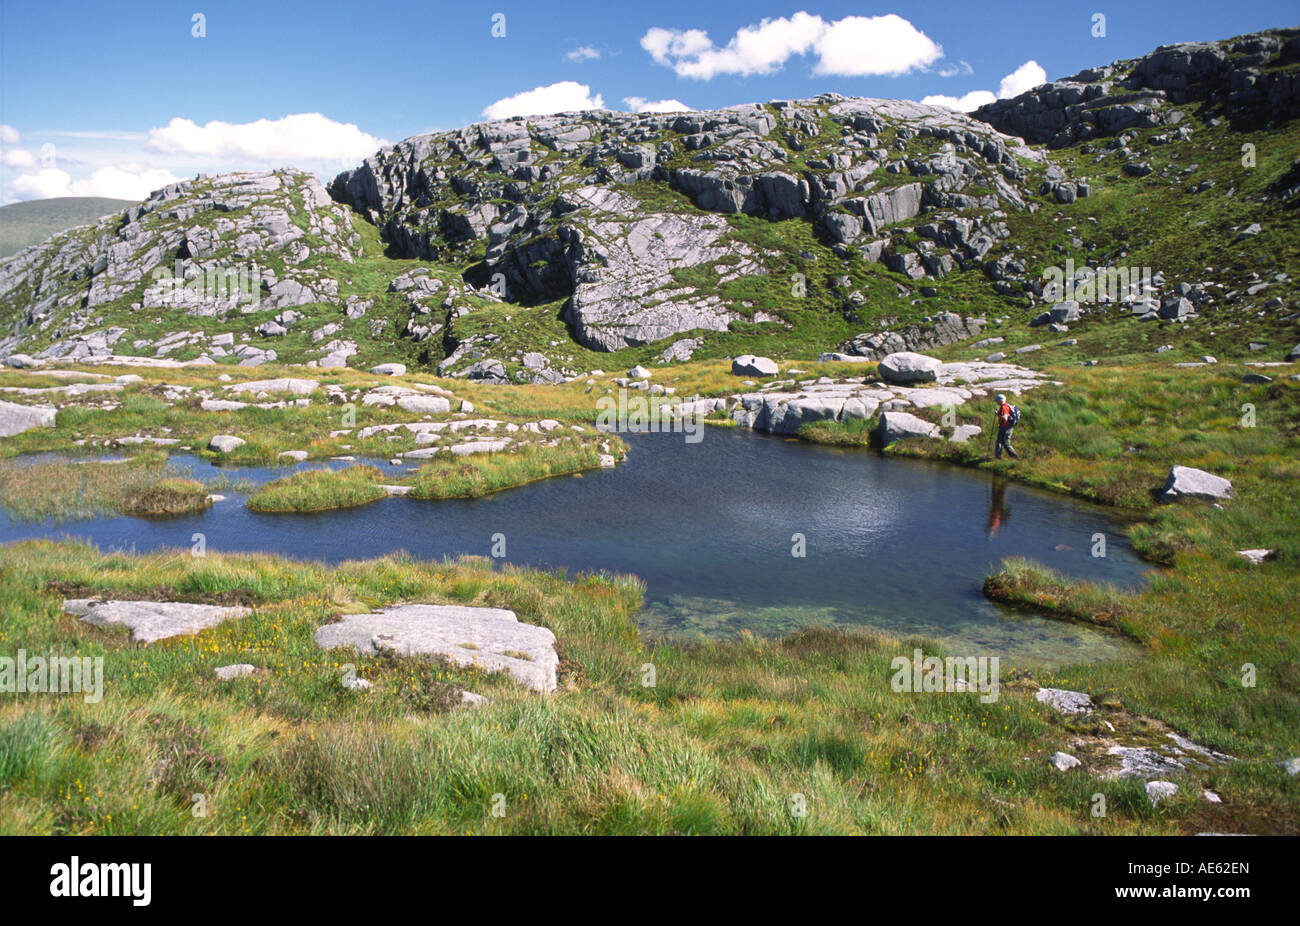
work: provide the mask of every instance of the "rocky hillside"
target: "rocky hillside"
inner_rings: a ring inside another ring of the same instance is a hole
[[[1009,99],[998,100],[975,111],[974,115],[1003,131],[1056,148],[1133,129],[1178,125],[1187,117],[1186,104],[1201,102],[1203,116],[1230,118],[1238,129],[1252,129],[1300,116],[1300,29],[1285,29],[1247,35],[1225,41],[1184,43],[1164,46],[1143,57],[1091,68],[1065,79],[1053,81]]]
[[[492,122],[412,138],[382,150],[327,185],[294,170],[199,178],[166,188],[119,214],[53,238],[0,263],[0,353],[12,363],[133,357],[159,362],[302,363],[324,367],[393,361],[490,382],[561,382],[589,369],[756,353],[782,357],[861,356],[968,340],[997,327],[1116,324],[1097,336],[1120,352],[1175,336],[1162,328],[1212,317],[1215,338],[1285,343],[1296,327],[1296,291],[1289,272],[1300,264],[1293,209],[1300,186],[1300,134],[1295,127],[1300,30],[1278,30],[1221,42],[1164,47],[1143,58],[1092,69],[967,115],[902,101],[825,96],[678,114],[576,113]],[[1053,275],[1079,284],[1118,263],[1149,270],[1150,290],[1132,285],[1046,313],[1064,295],[1045,284]]]

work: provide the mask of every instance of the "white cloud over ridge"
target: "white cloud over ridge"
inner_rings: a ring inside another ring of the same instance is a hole
[[[637,113],[655,113],[688,112],[694,111],[692,107],[676,99],[667,99],[655,101],[650,101],[643,97],[632,96],[623,98],[624,103],[630,111]]]
[[[969,112],[1002,98],[1014,97],[1047,81],[1045,71],[1035,60],[1029,60],[1001,80],[997,94],[986,90],[971,91],[960,97],[948,95],[930,95],[923,98],[922,103],[941,106],[963,112]]]
[[[790,16],[763,20],[757,25],[741,27],[725,46],[718,47],[703,29],[684,30],[653,27],[644,34],[640,44],[656,63],[669,67],[680,77],[707,80],[724,73],[744,76],[770,74],[780,69],[792,56],[815,55],[814,74],[826,76],[896,76],[931,64],[943,56],[942,48],[905,19],[895,14],[871,17],[851,16],[832,21],[801,11]]]
[[[164,127],[151,129],[145,142],[145,149],[167,154],[197,155],[226,160],[241,159],[264,163],[293,164],[309,161],[360,160],[387,143],[383,140],[364,133],[355,124],[335,122],[319,113],[291,114],[276,120],[262,119],[247,123],[231,123],[215,120],[200,126],[191,120],[175,117]]]
[[[590,86],[572,81],[562,81],[553,84],[542,86],[501,99],[484,108],[482,115],[491,120],[505,119],[514,116],[543,115],[561,112],[578,111],[605,108],[603,98],[599,93],[592,96]]]
[[[22,174],[10,184],[10,191],[16,199],[23,200],[75,196],[93,196],[129,200],[142,200],[155,190],[181,179],[164,169],[147,169],[134,171],[113,166],[98,169],[88,178],[75,180],[64,170],[57,168],[45,168],[37,172]]]
[[[1006,75],[1001,81],[998,93],[998,98],[1007,98],[1016,96],[1046,82],[1046,71],[1034,60],[1029,60],[1010,74]]]

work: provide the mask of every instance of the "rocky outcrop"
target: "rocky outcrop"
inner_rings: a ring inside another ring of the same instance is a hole
[[[904,352],[920,352],[977,337],[985,325],[984,319],[963,317],[953,312],[944,312],[896,331],[890,330],[861,334],[841,345],[836,353],[822,355],[821,360],[835,360],[841,357],[879,360],[891,353]]]
[[[981,257],[1003,232],[999,222],[959,217],[958,210],[1024,209],[1032,188],[1029,165],[1043,164],[1042,156],[963,114],[924,104],[826,95],[812,99],[681,114],[632,114],[595,111],[492,122],[415,138],[381,151],[333,181],[329,192],[374,220],[398,254],[426,259],[484,254],[476,285],[500,278],[509,301],[540,302],[568,299],[566,317],[581,344],[609,351],[701,330],[721,331],[737,320],[777,321],[759,314],[750,315],[722,298],[717,289],[729,281],[764,273],[765,254],[737,239],[724,216],[738,213],[811,222],[844,256],[853,250],[898,267],[909,276],[939,275]],[[894,225],[932,214],[928,240],[917,246],[889,241]],[[699,212],[662,199],[652,188],[684,194]],[[803,153],[802,167],[791,166],[790,150]],[[881,138],[892,132],[898,143],[892,152]],[[925,139],[913,154],[909,140]]]
[[[1088,69],[1070,77],[1045,84],[1011,98],[996,101],[974,110],[975,115],[1005,133],[1058,148],[1091,138],[1118,134],[1128,129],[1178,125],[1186,115],[1180,107],[1193,101],[1206,101],[1240,125],[1254,125],[1300,115],[1300,71],[1285,66],[1300,62],[1300,29],[1280,29],[1214,42],[1193,42],[1162,46],[1146,56]]]
[[[505,672],[523,685],[545,694],[556,690],[558,663],[554,634],[546,628],[520,622],[514,612],[502,609],[460,606],[413,604],[390,607],[374,613],[345,616],[341,621],[320,627],[314,636],[316,644],[325,649],[349,647],[364,655],[387,653],[399,656],[438,656],[457,666],[474,667],[489,672]]]
[[[31,345],[35,360],[56,358],[69,361],[107,360],[129,342],[131,352],[162,357],[179,348],[202,344],[211,358],[230,355],[234,341],[219,342],[199,332],[175,332],[157,341],[129,338],[127,327],[105,324],[107,314],[139,313],[151,320],[169,315],[233,321],[251,314],[278,312],[275,318],[248,323],[246,337],[283,336],[302,316],[299,307],[336,301],[341,286],[328,267],[355,262],[361,240],[348,209],[333,202],[315,177],[299,171],[281,170],[196,178],[164,187],[136,206],[24,250],[0,264],[0,315],[11,321],[11,335],[0,348],[7,354]]]

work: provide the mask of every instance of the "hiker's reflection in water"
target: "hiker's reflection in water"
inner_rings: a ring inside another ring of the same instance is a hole
[[[1005,499],[1007,484],[1006,480],[994,477],[991,483],[991,494],[990,505],[986,529],[989,540],[993,540],[1005,522],[1009,519],[1010,513]]]

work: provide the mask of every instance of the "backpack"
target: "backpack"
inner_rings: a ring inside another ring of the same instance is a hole
[[[1009,427],[1015,427],[1020,423],[1022,415],[1018,406],[1010,405],[1010,416],[1007,425]]]

